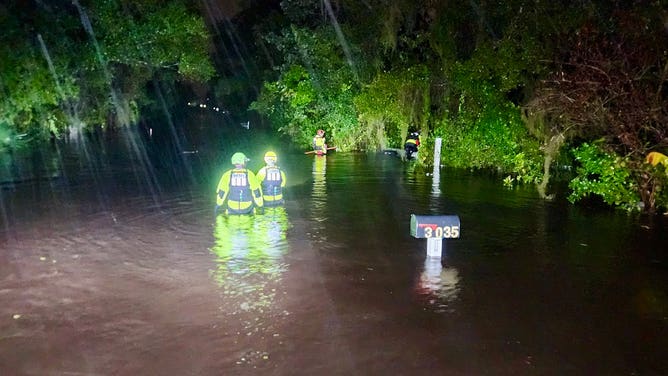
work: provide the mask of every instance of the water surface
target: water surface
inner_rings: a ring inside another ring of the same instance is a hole
[[[86,144],[87,155],[78,144],[43,152],[40,157],[64,169],[58,175],[3,187],[0,247],[0,374],[7,375],[315,375],[431,375],[658,375],[668,373],[668,283],[666,221],[662,218],[632,217],[609,210],[571,206],[561,201],[543,202],[530,187],[506,190],[497,179],[463,171],[441,170],[439,180],[392,156],[341,152],[318,158],[285,148],[276,140],[242,143],[256,170],[267,147],[276,150],[289,178],[285,206],[254,217],[213,217],[213,189],[237,146],[205,135],[172,148],[152,147],[147,137],[118,138]],[[462,238],[445,241],[442,260],[426,258],[426,241],[409,235],[410,214],[460,216]]]

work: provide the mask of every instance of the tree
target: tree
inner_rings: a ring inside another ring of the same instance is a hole
[[[347,63],[342,50],[335,42],[332,29],[325,27],[314,30],[307,30],[293,26],[279,35],[267,35],[267,42],[283,54],[283,62],[278,69],[280,75],[278,80],[266,83],[258,100],[251,105],[251,109],[257,110],[272,120],[272,124],[278,131],[291,137],[299,145],[308,146],[317,129],[326,129],[328,136],[328,140],[336,142],[338,147],[345,150],[362,144],[358,130],[353,98],[358,89],[353,73]]]
[[[652,211],[656,206],[654,191],[662,184],[645,172],[644,158],[649,151],[668,147],[668,93],[666,89],[668,82],[668,56],[664,53],[668,48],[668,39],[662,25],[658,10],[650,7],[627,10],[618,9],[613,12],[610,25],[590,22],[582,26],[568,42],[569,48],[554,63],[554,70],[541,84],[528,108],[534,114],[538,114],[549,125],[548,134],[559,135],[567,142],[578,144],[578,140],[603,140],[598,146],[608,153],[613,153],[629,160],[625,166],[641,188],[639,193],[647,209]],[[593,157],[602,155],[595,153],[584,153]]]
[[[126,124],[137,119],[139,108],[148,102],[147,84],[154,79],[173,82],[179,80],[207,80],[215,74],[208,55],[209,37],[206,27],[196,11],[181,0],[155,0],[139,2],[119,0],[100,0],[83,2],[47,1],[6,1],[0,8],[3,32],[0,38],[0,92],[3,98],[0,108],[0,126],[18,133],[30,132],[36,134],[58,133],[70,125],[84,125]]]

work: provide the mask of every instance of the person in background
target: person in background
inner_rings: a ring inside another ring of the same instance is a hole
[[[231,157],[231,162],[235,167],[227,171],[223,174],[217,186],[216,207],[216,213],[233,214],[249,214],[255,211],[255,213],[262,213],[264,206],[261,188],[257,179],[254,173],[246,168],[247,158],[244,153],[238,152]]]
[[[327,152],[327,148],[325,136],[325,131],[321,129],[319,129],[316,135],[313,139],[313,150],[319,155],[326,154]]]
[[[257,178],[259,181],[262,189],[264,204],[266,207],[282,205],[284,201],[282,191],[286,184],[286,178],[285,174],[280,167],[277,166],[277,157],[276,153],[272,151],[267,151],[264,156],[264,160],[267,166],[262,167],[257,173]]]
[[[410,132],[408,136],[404,146],[406,159],[413,159],[415,153],[417,153],[420,143],[419,132]]]

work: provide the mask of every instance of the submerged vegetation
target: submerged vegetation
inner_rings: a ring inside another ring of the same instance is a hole
[[[108,126],[132,123],[154,109],[156,88],[205,81],[220,102],[259,112],[279,132],[306,147],[317,129],[326,129],[328,140],[342,150],[401,148],[408,131],[420,131],[423,143],[419,164],[432,162],[431,147],[436,137],[444,139],[440,163],[451,167],[495,170],[506,185],[534,183],[542,197],[549,197],[556,170],[571,170],[569,199],[574,202],[594,197],[627,211],[668,211],[666,166],[647,164],[644,157],[651,151],[668,153],[668,6],[664,0],[636,2],[604,1],[573,2],[568,6],[546,0],[505,2],[408,0],[256,0],[240,2],[241,9],[232,19],[217,12],[213,1],[159,0],[83,0],[72,2],[10,1],[0,7],[0,19],[5,29],[0,38],[0,148],[16,140],[63,132],[69,126]]]

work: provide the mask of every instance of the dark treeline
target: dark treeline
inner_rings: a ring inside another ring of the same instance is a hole
[[[551,181],[558,171],[568,171],[571,202],[593,197],[626,210],[664,211],[668,208],[667,163],[646,164],[648,152],[668,152],[668,5],[667,1],[527,1],[339,0],[252,0],[240,2],[236,14],[226,14],[217,1],[166,1],[84,0],[79,1],[11,1],[0,7],[0,18],[5,32],[1,37],[0,130],[5,140],[28,132],[57,133],[74,124],[97,125],[128,124],[156,109],[155,87],[191,86],[232,111],[257,111],[279,132],[305,147],[317,129],[326,129],[329,142],[343,150],[400,148],[409,130],[421,131],[423,146],[419,163],[431,164],[430,150],[436,137],[443,138],[442,164],[454,167],[497,170],[505,184],[534,183],[542,196],[549,197]]]

